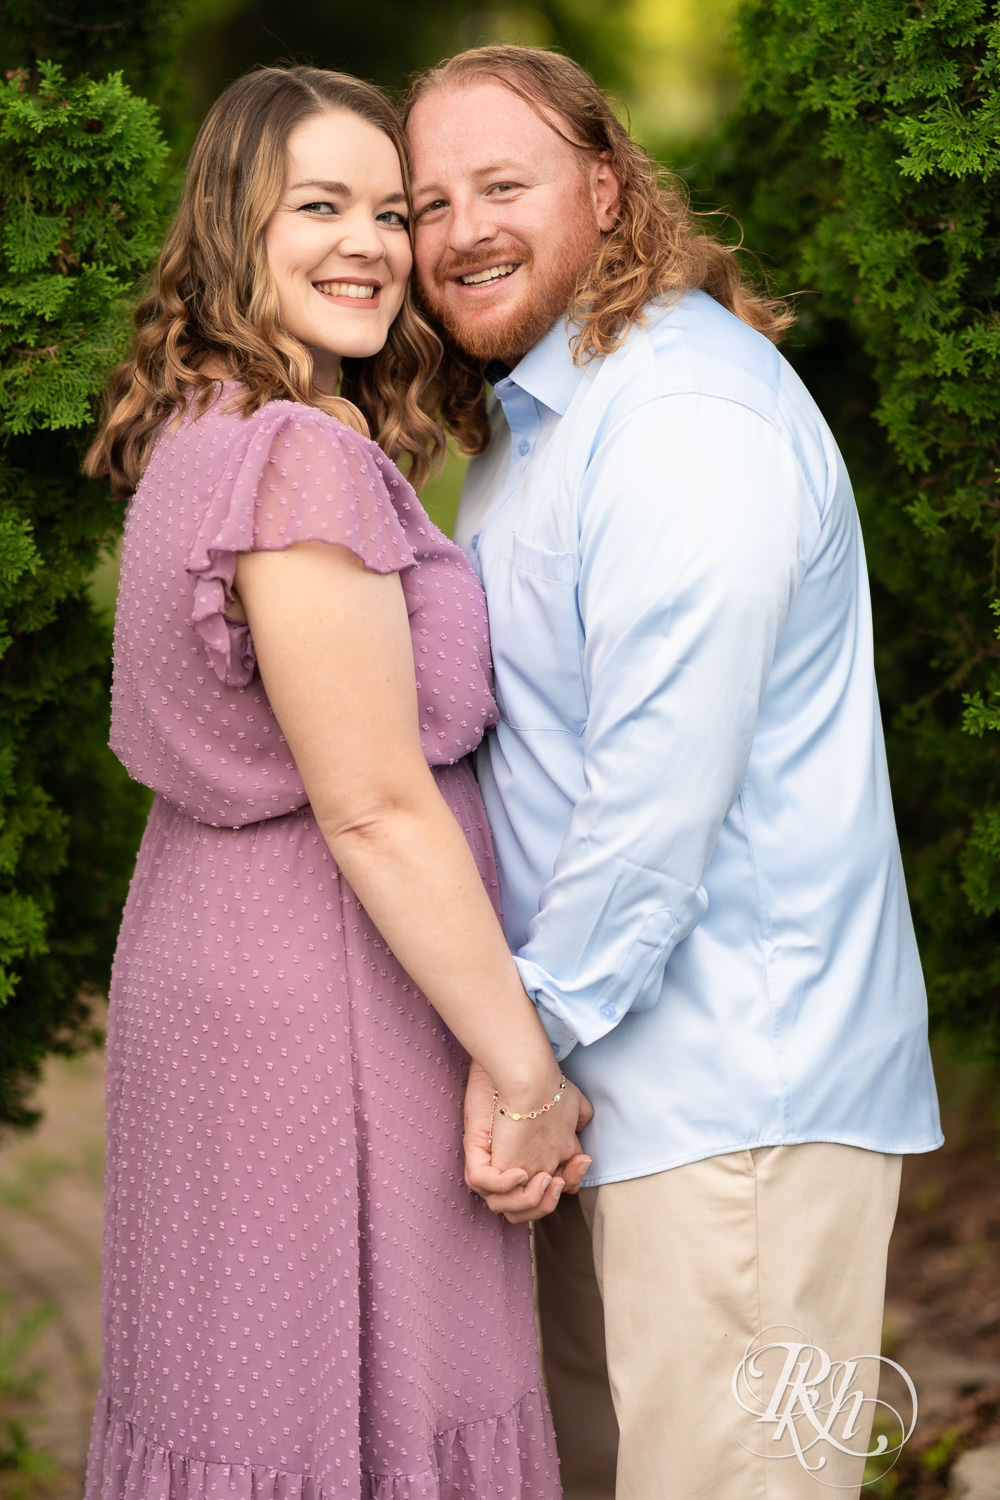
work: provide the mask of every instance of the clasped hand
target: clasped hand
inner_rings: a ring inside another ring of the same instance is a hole
[[[494,1086],[490,1077],[477,1062],[471,1064],[465,1099],[465,1182],[484,1199],[488,1207],[512,1223],[530,1222],[553,1211],[563,1191],[576,1192],[591,1162],[581,1150],[577,1132],[593,1117],[592,1105],[569,1079],[560,1091],[560,1102],[534,1119],[513,1121],[493,1110]],[[492,1149],[489,1141],[492,1116]]]

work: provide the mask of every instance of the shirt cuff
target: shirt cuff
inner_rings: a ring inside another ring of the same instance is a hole
[[[545,1009],[536,1001],[539,1018],[550,1041],[557,1061],[562,1062],[579,1043],[577,1038],[560,1019]]]
[[[556,1060],[562,1062],[579,1043],[579,1038],[563,1020],[546,1007],[544,993],[537,986],[537,967],[533,964],[521,961],[515,955],[515,962],[518,966],[525,989],[534,1004],[543,1027],[552,1045]]]

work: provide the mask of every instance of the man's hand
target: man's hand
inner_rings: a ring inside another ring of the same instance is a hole
[[[576,1193],[590,1165],[590,1158],[579,1152],[570,1156],[551,1173],[540,1172],[531,1177],[523,1169],[511,1168],[500,1170],[493,1165],[489,1143],[494,1086],[488,1074],[478,1063],[472,1062],[466,1091],[464,1111],[465,1180],[470,1189],[482,1196],[492,1212],[501,1213],[510,1223],[523,1223],[545,1216],[555,1208],[563,1191]],[[571,1088],[579,1103],[576,1131],[580,1129],[592,1118],[593,1111],[588,1100]]]

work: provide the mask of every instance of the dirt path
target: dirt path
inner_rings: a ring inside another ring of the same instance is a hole
[[[894,1500],[938,1500],[946,1496],[948,1463],[961,1446],[1000,1439],[1000,1177],[987,1078],[943,1069],[949,1100],[949,1144],[943,1151],[905,1163],[901,1208],[890,1259],[886,1352],[906,1368],[916,1384],[921,1406],[920,1426],[901,1463]],[[26,1408],[33,1445],[50,1455],[59,1469],[51,1479],[24,1480],[18,1489],[0,1475],[0,1500],[79,1500],[91,1414],[99,1373],[100,1226],[103,1160],[102,1059],[93,1054],[76,1060],[52,1060],[40,1098],[45,1120],[33,1135],[8,1142],[0,1153],[0,1292],[7,1305],[0,1309],[8,1329],[13,1318],[45,1307],[49,1314],[32,1346],[28,1363],[41,1371],[38,1401]],[[920,1452],[930,1452],[931,1463],[920,1461]]]
[[[51,1456],[60,1471],[51,1483],[35,1482],[36,1494],[70,1500],[78,1498],[100,1365],[100,1258],[103,1158],[103,1060],[98,1053],[74,1060],[52,1059],[40,1100],[46,1116],[35,1133],[8,1142],[0,1154],[0,1287],[6,1299],[5,1316],[8,1329],[18,1317],[44,1309],[48,1314],[23,1363],[42,1372],[38,1401],[25,1409],[32,1445]],[[7,1486],[15,1494],[13,1478]]]

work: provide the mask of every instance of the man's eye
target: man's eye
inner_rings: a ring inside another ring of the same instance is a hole
[[[498,192],[508,192],[516,190],[517,184],[510,182],[502,182],[493,185],[491,191]]]
[[[442,209],[447,206],[446,200],[433,200],[422,206],[415,216],[418,220],[434,212]]]

